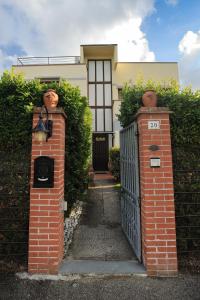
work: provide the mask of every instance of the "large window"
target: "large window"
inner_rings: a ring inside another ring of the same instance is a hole
[[[93,117],[93,132],[113,132],[112,117],[112,79],[111,60],[90,60],[88,63],[88,90],[89,104],[91,108]]]

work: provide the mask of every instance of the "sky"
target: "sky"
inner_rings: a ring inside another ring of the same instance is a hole
[[[193,89],[200,89],[200,0],[0,0],[0,75],[6,69],[10,69],[11,65],[16,64],[18,56],[36,56],[79,55],[79,44],[118,43],[119,61],[133,61],[149,62],[157,61],[165,62],[178,61],[180,82],[182,86],[191,85]]]

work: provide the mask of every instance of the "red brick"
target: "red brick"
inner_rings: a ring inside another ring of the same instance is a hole
[[[48,235],[40,234],[29,234],[29,240],[47,240],[48,239]]]
[[[56,240],[39,240],[38,243],[40,245],[57,245],[58,243],[58,241]]]
[[[38,207],[39,209],[40,205],[48,205],[49,201],[50,200],[40,200],[42,199],[38,200],[33,200],[31,196],[31,205],[30,209],[32,209],[32,207],[35,208],[33,207]]]
[[[169,268],[169,265],[176,265],[177,261],[174,257],[174,259],[170,259],[166,258],[167,259],[159,258],[157,260],[158,264],[167,264]]]
[[[157,237],[157,239],[164,240],[174,240],[175,239],[175,235],[165,234],[161,234],[163,235],[158,234]]]
[[[174,211],[165,211],[163,212],[155,212],[156,217],[174,217]],[[174,222],[174,219],[173,220]]]
[[[146,257],[149,258],[165,258],[166,257],[166,253],[159,253],[155,252],[157,253],[150,253],[146,254]]]
[[[48,252],[49,250],[49,246],[30,246],[29,249],[29,253],[33,251],[44,251]]]
[[[49,223],[45,222],[40,222],[42,221],[38,222],[31,222],[29,225],[30,228],[48,228],[49,227]]]
[[[48,211],[35,211],[31,210],[30,213],[31,216],[38,216],[40,217],[45,216],[43,217],[48,216]],[[42,218],[39,218],[39,222],[41,219]]]
[[[30,263],[44,263],[48,264],[49,260],[49,258],[44,258],[46,257],[42,258],[34,257],[30,257],[29,260]]]
[[[38,245],[38,240],[29,240],[29,248],[30,246],[34,246]]]

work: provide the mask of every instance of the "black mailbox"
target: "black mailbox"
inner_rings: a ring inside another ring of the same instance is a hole
[[[47,156],[40,156],[34,160],[34,180],[33,187],[36,188],[53,188],[54,184],[54,159]]]

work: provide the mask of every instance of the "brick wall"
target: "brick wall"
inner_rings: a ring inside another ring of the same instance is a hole
[[[56,274],[63,256],[64,234],[64,222],[63,217],[62,202],[64,198],[64,168],[65,146],[65,116],[61,109],[57,109],[54,111],[49,111],[49,119],[53,120],[53,134],[51,138],[49,138],[48,142],[38,142],[33,139],[32,144],[31,170],[30,193],[30,209],[29,232],[29,248],[28,269],[29,273]],[[48,156],[54,159],[54,188],[33,188],[34,166],[34,160],[39,156]],[[33,127],[35,127],[38,121],[38,114],[39,110],[38,107],[35,111],[33,118]]]
[[[171,146],[169,112],[166,108],[149,108],[143,107],[138,111],[137,118],[139,133],[139,149],[140,171],[141,206],[142,249],[142,255],[144,264],[147,270],[148,275],[153,276],[171,276],[177,274],[177,260],[176,241],[175,218],[174,199],[173,178],[172,161]],[[148,129],[148,121],[155,120],[160,122],[160,129]],[[160,167],[150,167],[150,159],[153,158],[160,158]],[[152,145],[156,145],[160,148],[155,151],[148,149]]]

